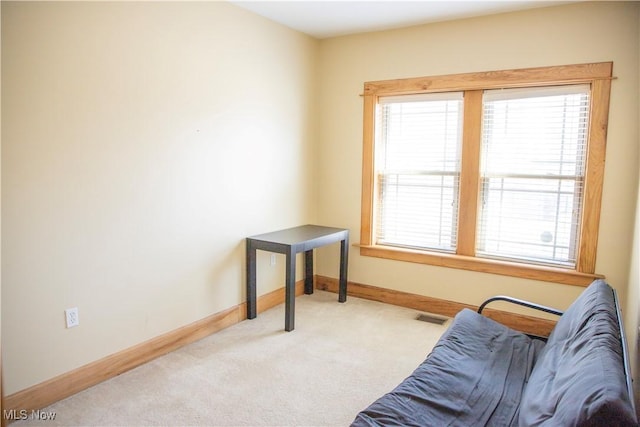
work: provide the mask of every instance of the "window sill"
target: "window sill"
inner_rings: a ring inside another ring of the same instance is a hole
[[[531,265],[451,254],[381,246],[354,245],[360,247],[360,255],[409,262],[475,271],[523,278],[579,286],[588,286],[593,280],[605,277],[601,275],[584,273],[573,270],[546,266]]]

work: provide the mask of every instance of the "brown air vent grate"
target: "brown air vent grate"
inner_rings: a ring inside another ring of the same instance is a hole
[[[439,325],[443,325],[445,323],[450,319],[448,318],[430,314],[420,314],[416,317],[416,321],[417,320],[430,323]]]

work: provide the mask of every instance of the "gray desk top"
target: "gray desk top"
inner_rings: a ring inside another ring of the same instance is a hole
[[[250,236],[249,239],[257,240],[287,245],[294,245],[321,237],[337,233],[345,233],[346,229],[337,228],[314,225],[305,225],[267,233],[258,235]]]

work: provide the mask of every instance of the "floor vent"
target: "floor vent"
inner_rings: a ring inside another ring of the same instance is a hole
[[[419,314],[416,318],[416,320],[435,324],[439,325],[443,325],[445,323],[450,319],[446,317],[442,317],[430,314]]]

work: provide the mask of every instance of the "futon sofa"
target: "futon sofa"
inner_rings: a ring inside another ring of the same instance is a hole
[[[637,426],[624,334],[615,290],[602,280],[596,280],[588,286],[574,302],[561,316],[546,341],[515,331],[467,308],[458,313],[451,324],[423,363],[395,389],[381,397],[357,415],[352,426],[553,426]],[[536,306],[514,298],[522,305]]]

